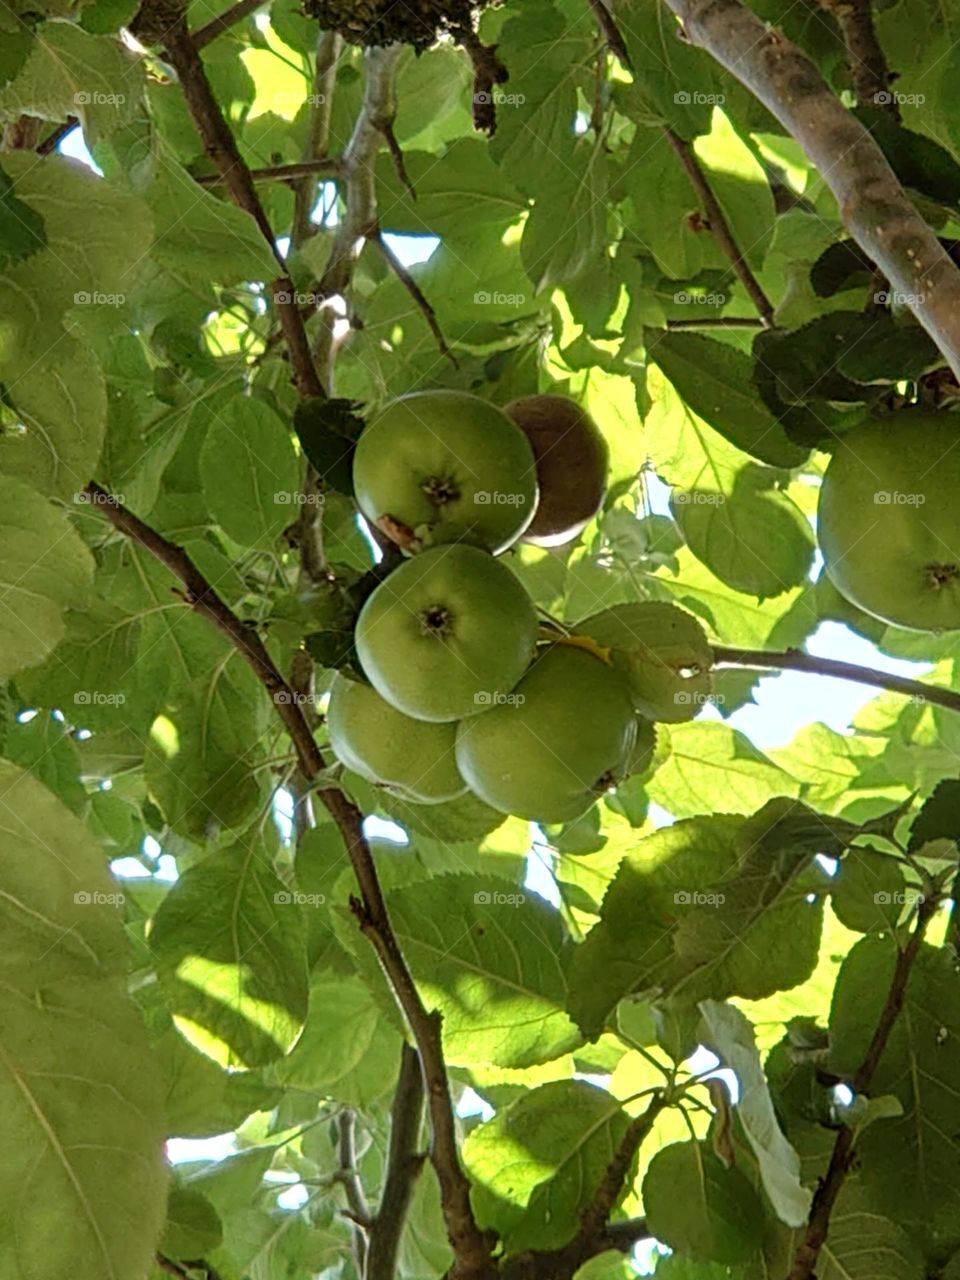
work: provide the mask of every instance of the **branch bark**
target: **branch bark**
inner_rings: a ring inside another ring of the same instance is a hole
[[[351,1108],[345,1108],[338,1117],[338,1140],[340,1168],[336,1177],[344,1189],[353,1226],[353,1250],[359,1276],[366,1276],[367,1234],[370,1218],[364,1189],[357,1170],[356,1143],[355,1139],[356,1125],[356,1114]]]
[[[847,50],[847,58],[858,104],[866,106],[885,106],[891,116],[898,121],[902,118],[896,96],[890,92],[891,76],[874,27],[870,0],[820,0],[822,6],[837,22]]]
[[[790,670],[811,674],[839,678],[896,693],[956,712],[960,712],[960,694],[889,673],[833,659],[822,658],[796,649],[773,652],[713,646],[715,665],[726,667]]]
[[[908,302],[914,314],[960,378],[960,273],[911,202],[880,149],[866,128],[835,97],[808,56],[776,29],[768,26],[739,0],[665,0],[683,24],[685,35],[693,44],[704,48],[762,102],[798,142],[837,198],[841,219],[859,244]]]
[[[710,230],[754,304],[765,326],[771,328],[775,324],[773,307],[740,251],[720,206],[690,146],[672,128],[664,127],[664,134],[667,141],[679,159],[689,180],[702,204],[708,220]]]
[[[814,1195],[804,1240],[798,1248],[787,1280],[815,1280],[815,1269],[820,1252],[828,1236],[831,1214],[851,1168],[854,1156],[854,1132],[844,1125],[836,1139],[827,1172]],[[932,896],[921,901],[914,930],[905,948],[899,952],[887,998],[863,1062],[852,1079],[851,1086],[857,1095],[867,1092],[904,1003],[909,976],[920,949],[927,926],[939,907],[938,899]]]
[[[364,54],[365,80],[363,101],[353,130],[340,159],[341,173],[346,206],[333,241],[330,257],[317,291],[322,300],[345,294],[352,278],[357,246],[377,231],[377,207],[375,177],[375,163],[381,144],[391,130],[396,111],[395,76],[401,45],[367,49]],[[332,362],[335,315],[328,307],[321,318],[321,326],[316,343],[317,361],[322,369],[329,370]]]
[[[365,1280],[395,1280],[398,1248],[413,1191],[426,1156],[418,1150],[423,1114],[423,1080],[416,1054],[409,1045],[403,1044],[398,1081],[392,1102],[389,1142],[384,1183],[380,1204],[369,1234]]]
[[[302,245],[312,233],[311,215],[317,192],[316,175],[327,172],[334,173],[339,172],[339,163],[328,158],[333,93],[336,80],[337,64],[342,46],[342,39],[337,33],[324,31],[319,37],[316,50],[312,94],[307,131],[296,188],[291,240],[294,247]],[[279,166],[283,169],[297,166]]]
[[[613,52],[627,70],[633,71],[633,67],[626,44],[611,12],[603,0],[588,0],[591,9],[594,14],[599,28],[609,49]]]
[[[339,789],[325,785],[317,793],[339,829],[361,893],[349,903],[362,930],[374,948],[416,1044],[429,1103],[432,1131],[430,1158],[440,1185],[442,1210],[455,1258],[454,1280],[495,1280],[498,1271],[490,1256],[496,1239],[477,1227],[470,1201],[470,1184],[460,1163],[452,1098],[442,1049],[440,1016],[424,1007],[392,928],[373,858],[363,830],[363,815]],[[243,657],[269,695],[290,736],[303,774],[313,781],[326,769],[324,760],[292,689],[281,675],[257,633],[234,614],[182,549],[162,537],[93,481],[85,488],[88,498],[116,529],[154,555],[182,585],[184,602],[213,624]]]
[[[195,44],[187,29],[185,17],[181,14],[166,33],[166,57],[177,73],[188,108],[201,136],[205,152],[218,168],[234,202],[253,218],[270,248],[279,268],[278,276],[272,283],[272,291],[289,353],[295,382],[300,396],[324,396],[325,392],[314,365],[304,325],[296,300],[295,291],[286,271],[286,262],[277,247],[273,232],[257,193],[248,167],[240,155],[236,142],[214,95]]]
[[[193,45],[198,51],[231,27],[254,13],[266,4],[268,0],[240,0],[222,14],[196,30],[192,36]]]

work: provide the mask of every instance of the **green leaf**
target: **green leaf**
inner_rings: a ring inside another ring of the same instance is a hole
[[[565,1012],[567,992],[566,966],[573,950],[558,913],[535,894],[521,892],[514,883],[480,875],[441,876],[396,890],[386,895],[393,928],[426,1004],[442,1013],[444,1049],[448,1063],[521,1067],[550,1061],[573,1048],[581,1038]],[[358,959],[368,969],[370,957],[365,950]]]
[[[392,159],[382,152],[377,160],[377,181],[380,224],[385,231],[415,235],[431,233],[453,243],[475,233],[479,226],[505,227],[515,222],[528,209],[528,203],[493,161],[487,144],[475,138],[461,138],[452,142],[439,161],[433,153],[404,151],[404,166],[417,198],[413,200],[399,179]],[[464,216],[465,207],[471,212],[468,220]]]
[[[0,1018],[4,1027],[0,1064],[0,1091],[7,1147],[0,1178],[6,1228],[0,1238],[0,1273],[11,1276],[42,1275],[50,1280],[133,1280],[148,1270],[165,1216],[166,1178],[162,1153],[161,1087],[140,1019],[126,992],[128,947],[116,901],[117,886],[105,874],[102,853],[81,824],[37,780],[0,761],[0,785],[6,806],[0,839]]]
[[[236,395],[220,406],[205,439],[200,456],[200,474],[210,511],[227,534],[242,546],[269,547],[300,512],[295,502],[300,487],[300,470],[296,453],[288,428],[263,401]]]
[[[473,1197],[480,1224],[494,1227],[501,1235],[507,1252],[563,1246],[575,1233],[579,1212],[589,1203],[630,1121],[614,1096],[584,1081],[568,1080],[546,1084],[529,1092],[472,1133],[464,1144],[463,1159],[474,1184]]]
[[[847,928],[864,933],[886,931],[893,929],[904,912],[904,904],[916,898],[916,892],[908,897],[903,874],[895,858],[869,847],[853,846],[842,860],[832,886],[832,903],[837,916]]]
[[[587,1036],[594,1039],[607,1024],[620,998],[661,989],[673,960],[672,932],[685,899],[695,891],[706,891],[736,860],[736,836],[744,820],[736,817],[719,816],[676,823],[642,839],[622,863],[605,896],[600,919],[574,954],[569,1009]]]
[[[491,143],[491,155],[509,179],[523,194],[537,196],[542,182],[550,182],[558,166],[567,162],[575,146],[574,126],[578,103],[577,84],[594,57],[595,46],[588,25],[578,21],[569,25],[555,5],[535,0],[505,22],[498,41],[497,55],[511,73],[505,92],[513,96],[516,102],[497,107],[497,131]]]
[[[597,266],[602,257],[607,227],[608,181],[603,150],[584,141],[577,144],[550,182],[542,185],[525,226],[521,247],[521,259],[537,293],[544,292],[576,279]]]
[[[672,383],[689,408],[737,448],[772,466],[791,468],[802,465],[809,451],[790,441],[781,426],[758,396],[752,380],[752,363],[747,355],[727,345],[697,334],[647,331],[649,353]]]
[[[258,1066],[285,1054],[299,1033],[307,1010],[307,977],[302,909],[273,871],[265,849],[253,842],[218,851],[184,872],[157,912],[149,940],[165,985],[170,1006],[204,1030],[210,1039],[210,1049],[224,1064]]]
[[[351,1074],[373,1043],[382,1014],[367,985],[358,978],[321,972],[314,975],[311,985],[308,1012],[303,1032],[292,1052],[269,1070],[269,1079],[292,1088],[314,1092],[331,1092],[339,1080]]]
[[[204,1054],[190,1045],[176,1029],[171,1026],[156,1043],[155,1052],[163,1074],[166,1090],[164,1109],[167,1137],[209,1138],[239,1127],[253,1111],[268,1109],[280,1100],[280,1090],[264,1084],[257,1073],[223,1070]]]
[[[201,187],[169,156],[165,156],[147,196],[156,224],[156,239],[150,255],[193,292],[200,283],[231,284],[246,280],[259,281],[270,280],[279,274],[279,267],[255,222],[247,213]]]
[[[806,1224],[812,1198],[810,1192],[801,1185],[799,1157],[782,1132],[773,1105],[756,1044],[752,1025],[742,1012],[731,1005],[713,1000],[703,1000],[699,1006],[706,1032],[704,1041],[737,1076],[739,1089],[736,1111],[747,1139],[757,1160],[764,1188],[780,1220],[793,1228]]]
[[[792,778],[755,747],[745,735],[723,724],[698,720],[687,724],[661,728],[662,741],[669,754],[646,785],[650,796],[676,817],[688,817],[714,810],[724,813],[753,811],[775,796],[799,794],[799,787]]]
[[[914,854],[927,842],[939,839],[948,839],[960,844],[960,781],[948,777],[940,782],[924,803],[911,826],[908,849]]]
[[[47,243],[43,218],[15,195],[11,180],[0,167],[0,270],[23,260],[43,247]]]
[[[71,115],[79,119],[89,143],[94,144],[134,118],[140,108],[144,79],[142,64],[115,38],[91,35],[70,23],[53,20],[42,25],[32,46],[30,57],[14,80],[0,91],[0,118],[12,119],[24,113],[53,121],[64,121]]]
[[[34,490],[15,479],[0,477],[0,679],[40,663],[65,635],[64,609],[82,607],[93,581],[93,559],[62,513]]]
[[[334,399],[309,398],[298,403],[294,415],[294,428],[305,455],[322,480],[340,493],[353,498],[352,464],[355,445],[364,426],[363,419],[356,414],[354,402]]]
[[[762,597],[775,596],[805,580],[812,564],[814,542],[809,523],[791,499],[777,488],[777,474],[747,461],[742,453],[706,424],[678,399],[672,389],[653,379],[650,389],[655,401],[645,420],[645,437],[657,473],[674,487],[670,508],[691,550],[716,576],[740,593]]]
[[[648,1225],[652,1235],[675,1250],[692,1258],[727,1263],[743,1262],[759,1249],[764,1211],[757,1194],[744,1174],[737,1167],[727,1171],[705,1143],[683,1142],[664,1147],[653,1156],[643,1181],[642,1194]]]
[[[694,616],[667,603],[644,602],[617,606],[587,619],[576,627],[577,634],[587,635],[612,652],[612,661],[627,677],[636,707],[644,715],[655,721],[681,721],[691,718],[701,706],[710,700],[713,653],[701,624]]]
[[[197,1191],[173,1185],[170,1190],[167,1208],[167,1221],[161,1244],[161,1251],[165,1256],[175,1259],[194,1259],[208,1254],[221,1243],[223,1232],[221,1221],[216,1211],[207,1199]]]
[[[718,93],[717,78],[714,65],[706,54],[679,37],[680,26],[672,12],[641,0],[625,0],[617,8],[617,20],[626,42],[634,72],[634,90],[627,98],[628,113],[640,117],[651,114],[686,139],[709,131],[714,105],[723,102],[723,95]]]
[[[891,1094],[901,1102],[904,1115],[868,1127],[858,1143],[861,1179],[873,1199],[874,1207],[929,1243],[957,1238],[956,1220],[960,1204],[960,1154],[956,1142],[956,1104],[954,1084],[960,1070],[960,998],[950,951],[922,944],[907,981],[903,1009],[895,1023],[870,1086],[871,1096]],[[865,1058],[890,988],[897,956],[897,946],[890,935],[866,937],[849,952],[838,975],[830,1018],[831,1044],[829,1068],[849,1079]]]

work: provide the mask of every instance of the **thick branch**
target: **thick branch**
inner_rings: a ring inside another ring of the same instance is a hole
[[[721,208],[689,144],[682,139],[670,127],[664,127],[664,135],[683,166],[688,178],[703,206],[711,232],[732,266],[767,327],[774,326],[774,311],[770,302],[739,249]]]
[[[793,670],[805,673],[844,679],[895,693],[960,713],[960,693],[915,681],[908,678],[842,661],[818,657],[800,650],[792,649],[780,652],[770,652],[714,646],[713,651],[716,665],[730,667]]]
[[[241,0],[229,8],[225,12],[198,29],[192,35],[192,40],[195,48],[199,50],[204,47],[218,36],[231,27],[254,13],[266,4],[267,0]]]
[[[858,104],[865,106],[885,106],[890,114],[899,121],[901,116],[896,96],[890,92],[891,76],[874,27],[870,0],[821,0],[822,7],[835,18],[846,46],[848,63]]]
[[[894,289],[902,293],[917,318],[960,378],[960,273],[911,202],[869,131],[840,103],[809,58],[775,28],[769,27],[739,0],[665,0],[681,20],[688,40],[702,47],[739,79],[772,113],[800,144],[837,199],[842,220],[863,249],[884,273]]]
[[[417,1047],[427,1090],[433,1134],[430,1159],[437,1173],[445,1222],[456,1259],[455,1280],[493,1280],[497,1270],[489,1257],[494,1241],[477,1227],[470,1202],[470,1186],[459,1160],[454,1112],[442,1050],[440,1017],[424,1007],[391,926],[370,847],[362,830],[363,815],[339,789],[326,786],[317,792],[341,833],[361,894],[350,903],[363,931],[375,949],[392,990],[406,1018]],[[164,539],[93,481],[85,489],[92,504],[122,533],[142,546],[167,567],[184,588],[184,601],[216,627],[241,654],[270,696],[293,741],[300,767],[306,778],[314,779],[325,769],[325,762],[292,690],[281,675],[255,630],[237,618],[181,548]]]
[[[205,152],[218,168],[234,202],[252,217],[261,231],[279,267],[278,277],[273,281],[272,289],[298,390],[302,396],[323,396],[325,392],[314,366],[304,325],[296,300],[294,288],[286,273],[286,264],[276,245],[273,232],[256,191],[249,169],[241,157],[235,140],[209,84],[203,64],[186,26],[185,19],[181,15],[166,34],[166,58],[175,69],[188,107],[202,139]]]
[[[618,1146],[589,1205],[581,1213],[579,1231],[568,1244],[559,1249],[530,1251],[507,1258],[501,1266],[501,1280],[570,1280],[588,1260],[607,1250],[629,1251],[636,1242],[649,1234],[645,1219],[633,1219],[629,1223],[609,1224],[608,1219],[623,1191],[637,1151],[649,1134],[657,1117],[667,1104],[662,1093],[655,1093],[644,1112],[632,1120]]]
[[[423,1079],[416,1054],[406,1042],[403,1046],[399,1076],[392,1103],[389,1142],[384,1183],[380,1204],[369,1233],[365,1280],[395,1280],[398,1248],[415,1184],[424,1164],[424,1156],[419,1150],[420,1133],[423,1115]]]
[[[797,1251],[787,1280],[815,1280],[815,1269],[820,1251],[828,1236],[831,1214],[851,1167],[854,1154],[854,1133],[845,1125],[837,1135],[827,1172],[814,1195],[804,1239]],[[866,1055],[851,1082],[854,1092],[861,1095],[867,1092],[904,1003],[909,975],[920,949],[927,926],[938,908],[938,898],[932,896],[921,901],[914,930],[905,948],[899,952],[886,1001]]]

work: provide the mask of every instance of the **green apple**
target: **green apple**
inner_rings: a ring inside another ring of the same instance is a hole
[[[471,789],[490,806],[522,818],[547,823],[572,821],[636,766],[637,721],[626,683],[608,664],[581,647],[562,643],[544,648],[525,677],[504,702],[458,725],[456,753],[458,768]]]
[[[842,437],[827,468],[821,487],[818,516],[818,536],[827,575],[842,595],[859,608],[891,624],[911,629],[937,631],[960,628],[960,417],[911,409],[883,419],[867,420]]]
[[[547,394],[521,397],[506,405],[505,412],[526,434],[533,449],[540,496],[534,517],[524,535],[524,541],[546,547],[562,545],[576,537],[599,510],[605,497],[608,465],[608,449],[605,439],[593,419],[574,401],[564,396]]]
[[[512,690],[526,670],[535,651],[538,625],[535,607],[514,573],[486,552],[466,545],[435,547],[404,562],[375,589],[362,608],[355,629],[356,648],[363,671],[378,692],[393,706],[416,719],[439,722],[456,720],[479,713]]]
[[[497,554],[517,539],[531,522],[538,498],[534,455],[526,436],[499,408],[473,395],[444,390],[408,394],[389,403],[361,434],[354,457],[353,477],[356,499],[366,519],[388,531],[398,524],[413,534],[421,546],[463,541]]]
[[[369,781],[384,786],[404,799],[420,803],[440,803],[464,794],[468,790],[455,764],[455,723],[432,724],[406,716],[388,703],[369,685],[338,675],[332,685],[326,719],[332,749],[342,764]]]

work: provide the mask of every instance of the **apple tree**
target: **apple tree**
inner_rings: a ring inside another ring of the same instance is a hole
[[[619,1280],[956,1280],[960,1275],[960,417],[960,118],[955,107],[960,17],[929,0],[188,0],[6,0],[0,7],[0,1268],[3,1280]],[[850,724],[834,702],[861,691]]]

